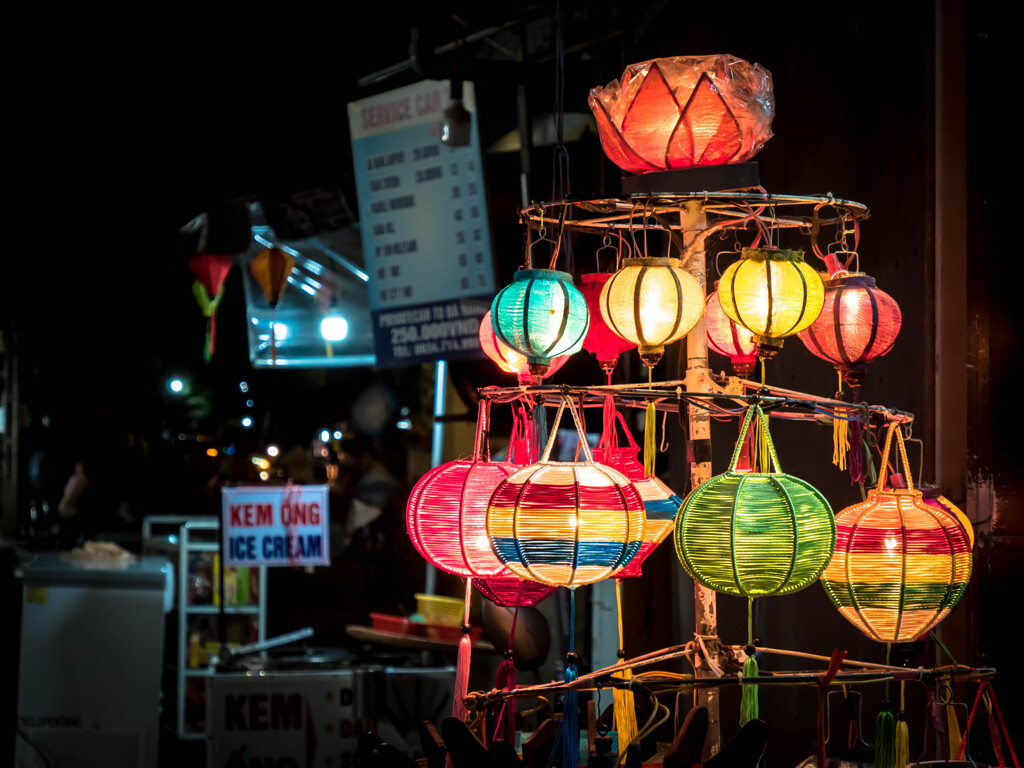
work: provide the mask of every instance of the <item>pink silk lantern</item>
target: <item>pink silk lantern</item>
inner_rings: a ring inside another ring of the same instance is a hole
[[[638,174],[656,171],[745,162],[755,155],[772,135],[770,127],[774,112],[771,74],[763,68],[729,55],[663,58],[630,65],[619,80],[590,91],[589,103],[597,123],[603,149],[610,160],[624,170]]]
[[[590,327],[583,343],[584,349],[593,354],[601,368],[610,376],[617,364],[619,355],[624,352],[635,349],[637,345],[618,335],[609,328],[600,311],[600,298],[603,287],[613,275],[613,273],[594,273],[583,275],[580,290],[586,300],[590,313]]]
[[[749,376],[753,371],[757,360],[756,353],[756,346],[751,333],[731,320],[722,309],[717,290],[707,296],[705,314],[708,346],[713,352],[729,357],[734,374],[743,377]]]
[[[536,384],[539,380],[550,376],[561,368],[568,359],[570,355],[565,355],[553,358],[545,371],[540,377],[536,377],[530,373],[528,361],[526,357],[500,340],[494,332],[491,319],[491,313],[489,309],[482,318],[478,334],[481,347],[486,355],[499,366],[502,371],[517,374],[519,383],[525,385]]]

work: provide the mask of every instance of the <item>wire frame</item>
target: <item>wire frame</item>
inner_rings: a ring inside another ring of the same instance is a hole
[[[528,580],[511,577],[498,577],[477,578],[472,580],[473,587],[487,599],[496,605],[504,607],[532,607],[543,601],[555,591],[556,587]]]
[[[407,506],[407,524],[409,536],[418,552],[428,561],[444,571],[463,577],[483,577],[509,573],[493,551],[486,529],[487,505],[495,488],[519,467],[511,463],[482,460],[486,437],[489,403],[482,399],[478,407],[477,433],[473,459],[447,462],[427,472],[411,490]]]
[[[498,339],[508,346],[526,356],[533,375],[543,373],[554,357],[572,354],[580,350],[589,327],[589,313],[585,299],[572,282],[572,277],[568,273],[547,269],[520,269],[515,273],[513,282],[500,290],[493,300],[491,308],[493,328]]]
[[[860,386],[866,364],[890,351],[899,333],[901,325],[901,312],[897,303],[887,294],[876,287],[874,277],[858,274],[843,276],[827,281],[822,312],[811,325],[799,333],[799,337],[811,353],[833,364],[850,386]]]
[[[965,591],[972,569],[971,545],[967,533],[953,514],[925,503],[921,492],[914,489],[899,424],[890,425],[883,451],[877,489],[869,491],[867,501],[846,508],[837,514],[837,546],[835,556],[820,578],[825,590],[842,615],[865,634],[876,641],[890,643],[913,641],[929,631],[947,616]],[[886,489],[888,458],[894,435],[903,460],[907,489]]]
[[[516,576],[552,586],[577,587],[607,578],[623,568],[637,554],[644,536],[644,503],[636,487],[618,471],[594,462],[575,408],[569,398],[562,399],[541,461],[518,471],[499,484],[491,498],[487,513],[487,530],[496,554]],[[584,462],[553,462],[550,458],[562,414],[567,405],[572,413],[586,458]]]
[[[829,562],[835,548],[836,532],[832,511],[826,499],[806,481],[780,472],[776,453],[768,429],[767,420],[759,406],[752,406],[747,412],[728,471],[712,478],[691,492],[684,502],[676,519],[675,540],[677,554],[685,569],[696,581],[718,592],[745,597],[759,597],[793,593],[816,581]],[[741,448],[752,420],[756,415],[766,440],[774,472],[758,473],[737,470]]]
[[[767,344],[797,333],[808,326],[818,317],[824,303],[824,283],[816,271],[804,261],[802,251],[746,247],[742,249],[742,258],[728,267],[719,282],[718,293],[723,311],[729,318],[752,333],[758,343]]]

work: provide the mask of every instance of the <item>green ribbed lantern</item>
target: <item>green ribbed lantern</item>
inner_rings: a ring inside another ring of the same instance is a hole
[[[676,518],[675,531],[676,551],[685,569],[696,581],[717,592],[751,598],[792,593],[804,588],[817,580],[828,564],[835,549],[836,525],[830,505],[820,492],[801,479],[781,473],[765,415],[758,405],[748,409],[728,471],[712,478],[692,491],[684,502]],[[755,415],[772,467],[771,473],[737,470],[741,447]]]

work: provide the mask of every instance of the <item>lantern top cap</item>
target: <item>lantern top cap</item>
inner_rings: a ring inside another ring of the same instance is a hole
[[[623,259],[623,267],[634,266],[665,266],[677,268],[682,268],[680,259],[672,257],[632,257]]]
[[[741,253],[742,259],[780,261],[787,261],[797,263],[804,262],[804,251],[800,250],[792,250],[768,248],[743,247]]]
[[[825,280],[825,287],[830,288],[842,286],[847,287],[861,287],[872,288],[876,287],[876,279],[864,273],[853,272],[855,273],[842,273]]]
[[[566,281],[571,283],[573,279],[571,274],[559,270],[528,268],[521,268],[514,273],[513,280],[519,281],[543,278]]]

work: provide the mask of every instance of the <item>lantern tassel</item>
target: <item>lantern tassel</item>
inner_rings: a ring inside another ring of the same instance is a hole
[[[910,762],[909,751],[909,727],[906,719],[905,706],[905,681],[901,681],[900,688],[900,710],[897,716],[895,742],[895,764],[897,768],[902,768]]]
[[[847,470],[847,455],[850,450],[850,443],[848,433],[848,425],[845,419],[838,418],[833,418],[833,454],[832,463],[842,471]]]
[[[955,709],[955,705],[951,700],[946,706],[947,731],[949,750],[949,760],[955,760],[960,750],[962,741],[962,737]]]
[[[507,648],[505,652],[505,658],[498,667],[495,680],[495,689],[505,689],[511,691],[517,687],[517,674],[513,659],[513,645],[520,603],[522,602],[523,581],[519,580]],[[515,697],[509,697],[502,703],[497,716],[492,740],[502,740],[514,746],[516,737],[516,722],[517,707]]]
[[[635,711],[634,697],[632,691],[614,687],[613,692],[613,723],[618,736],[619,752],[625,754],[627,748],[636,736],[638,729]],[[619,647],[619,665],[624,664],[625,655],[621,600],[621,581],[617,578],[615,582],[618,622]],[[616,679],[627,681],[631,679],[631,668],[623,667],[620,672],[612,675]],[[625,764],[628,758],[624,757],[621,764]]]
[[[756,653],[753,643],[753,598],[748,598],[748,644],[746,648],[747,656],[742,668],[742,674],[744,681],[742,688],[740,718],[740,726],[745,725],[748,721],[758,719],[759,715],[758,688],[756,684],[746,684],[746,678],[757,678],[759,674],[759,668],[756,658]]]
[[[861,414],[858,414],[857,418],[850,422],[849,459],[849,468],[851,484],[863,483],[866,477],[864,466],[864,450],[862,432]],[[852,397],[854,403],[859,396],[859,388],[854,388]]]
[[[873,764],[874,768],[895,768],[895,731],[896,725],[889,701],[883,701],[881,710],[876,718],[874,756]]]
[[[654,477],[656,458],[656,410],[653,402],[648,402],[646,406],[645,417],[644,450],[644,471],[645,477]]]
[[[532,455],[535,457],[542,455],[548,439],[548,429],[546,411],[545,407],[542,401],[535,405],[532,416]]]
[[[471,589],[471,580],[466,578],[466,593],[464,607],[464,616],[461,630],[462,634],[458,644],[454,699],[452,716],[461,720],[465,719],[467,713],[465,698],[467,693],[471,651],[471,646],[469,618],[470,604],[472,594]]]

